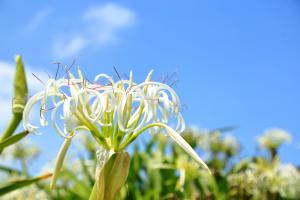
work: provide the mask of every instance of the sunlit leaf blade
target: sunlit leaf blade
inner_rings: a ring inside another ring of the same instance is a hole
[[[0,142],[0,151],[1,151],[5,148],[11,145],[16,143],[22,139],[30,133],[28,131],[24,131],[22,132],[17,134],[9,137],[4,140]]]
[[[7,166],[0,165],[0,171],[7,172],[5,173],[12,174],[16,174],[20,175],[23,173],[21,171]]]
[[[48,174],[47,174],[30,179],[19,180],[8,183],[1,186],[0,187],[0,196],[4,195],[15,190],[17,190],[21,188],[25,187],[38,182],[39,181],[44,180],[52,176],[52,174],[50,173]]]

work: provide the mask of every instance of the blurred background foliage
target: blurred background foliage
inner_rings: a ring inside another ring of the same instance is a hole
[[[300,199],[300,173],[298,168],[291,164],[282,163],[278,154],[278,150],[283,143],[289,140],[288,134],[279,129],[272,129],[263,134],[258,140],[258,145],[262,151],[268,152],[264,156],[256,155],[244,158],[240,156],[241,147],[238,141],[231,135],[221,132],[223,130],[205,131],[189,128],[183,134],[184,138],[199,152],[203,154],[213,174],[212,176],[203,170],[180,149],[176,146],[171,144],[164,135],[158,134],[140,143],[136,143],[131,154],[131,166],[127,183],[119,195],[119,199],[137,200],[168,199],[218,199],[222,200],[231,199],[251,199],[255,200],[284,199]],[[89,137],[85,134],[80,134],[76,140],[80,151],[67,161],[55,190],[49,192],[49,179],[14,191],[2,196],[2,199],[88,199],[94,182],[95,167],[97,163],[97,158],[96,154],[97,148]],[[0,166],[1,180],[10,181],[21,179],[29,176],[28,169],[30,165],[39,154],[38,146],[31,144],[27,139],[8,148],[4,152],[3,157],[20,163],[23,169],[19,170],[9,166]],[[42,171],[47,172],[52,168],[50,161]],[[286,137],[281,137],[283,132]],[[274,146],[269,144],[278,143]]]
[[[134,147],[129,150],[131,157],[130,171],[127,182],[120,192],[118,199],[125,200],[161,200],[165,199],[178,200],[182,199],[191,200],[227,200],[231,199],[250,200],[293,200],[300,199],[300,169],[292,164],[282,163],[278,151],[281,146],[291,140],[291,136],[285,131],[278,128],[267,130],[257,140],[258,153],[245,158],[241,154],[242,148],[238,140],[228,132],[234,132],[235,127],[227,127],[213,130],[202,130],[195,128],[188,128],[182,134],[184,138],[205,160],[212,172],[212,176],[203,170],[178,147],[170,143],[167,137],[162,134],[157,134],[135,143]],[[52,175],[53,161],[49,161],[39,172],[30,173],[34,162],[41,153],[39,146],[27,139],[28,132],[15,133],[17,127],[20,122],[27,95],[27,88],[25,75],[21,57],[17,56],[16,61],[15,97],[13,99],[13,116],[12,121],[2,135],[0,142],[0,199],[6,200],[39,199],[67,200],[82,199],[88,199],[94,183],[95,169],[98,161],[96,152],[98,148],[88,134],[80,133],[75,137],[77,142],[73,156],[69,156],[60,176],[55,189],[50,192],[49,185],[49,179]]]

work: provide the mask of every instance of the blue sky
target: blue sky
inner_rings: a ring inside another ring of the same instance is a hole
[[[210,1],[86,1],[79,3],[72,1],[39,1],[26,2],[2,0],[0,4],[0,89],[7,90],[8,76],[12,74],[11,64],[16,53],[22,54],[29,71],[33,71],[45,78],[45,70],[54,75],[55,69],[54,61],[60,61],[68,65],[75,58],[89,78],[98,73],[114,74],[113,65],[123,74],[132,69],[138,80],[142,80],[150,69],[154,69],[157,80],[164,75],[176,72],[178,81],[175,87],[185,105],[184,114],[187,124],[207,128],[214,128],[232,125],[239,127],[233,134],[241,140],[245,154],[249,155],[255,151],[255,138],[267,128],[278,127],[285,129],[293,135],[293,143],[280,149],[284,161],[300,164],[299,154],[300,132],[300,66],[300,3],[296,0],[261,0],[241,1],[237,0],[225,1],[218,0]],[[0,105],[7,111],[10,93],[6,91],[0,98]],[[53,139],[53,145],[59,145],[54,136],[47,135],[38,141],[49,146],[44,140]],[[31,92],[37,90],[39,84],[31,80]]]

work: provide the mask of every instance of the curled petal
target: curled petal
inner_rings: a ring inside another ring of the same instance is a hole
[[[37,129],[40,127],[31,124],[29,120],[29,115],[31,111],[33,106],[44,98],[44,92],[40,92],[34,95],[34,96],[30,98],[26,105],[24,109],[23,116],[23,125],[24,129],[34,133],[37,134]],[[62,94],[54,92],[49,92],[47,95],[51,97],[54,96],[62,98]]]
[[[111,85],[113,88],[115,85],[115,83],[113,79],[111,79],[113,78],[105,74],[99,74],[95,77],[94,81],[97,82],[100,78],[104,78],[104,79],[108,80],[108,81]]]
[[[55,108],[54,108],[52,112],[51,117],[52,122],[55,129],[58,134],[65,138],[71,138],[65,130],[63,131],[60,129],[56,121],[56,113],[58,109],[58,108],[62,106],[67,107],[69,103],[69,100],[66,100],[67,103],[66,103],[63,101],[59,102]],[[65,110],[68,108],[63,109]],[[65,112],[67,112],[66,110]],[[65,119],[65,116],[64,117]]]

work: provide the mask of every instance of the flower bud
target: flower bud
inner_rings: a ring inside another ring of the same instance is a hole
[[[12,109],[14,114],[18,114],[23,112],[25,105],[26,105],[28,92],[26,78],[25,71],[21,56],[19,55],[18,54],[15,58],[16,64],[16,70],[14,82],[14,95],[12,105]]]

